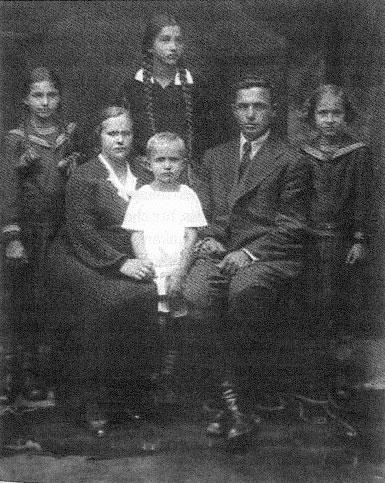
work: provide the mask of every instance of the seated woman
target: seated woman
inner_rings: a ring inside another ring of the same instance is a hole
[[[51,308],[57,315],[52,318],[61,324],[56,333],[70,332],[73,357],[69,357],[68,350],[61,360],[66,362],[61,371],[61,385],[64,377],[75,390],[76,399],[86,411],[87,421],[91,424],[102,413],[107,422],[105,401],[111,401],[110,389],[125,391],[133,403],[147,378],[152,372],[156,361],[157,323],[157,291],[152,279],[154,274],[151,262],[135,259],[131,249],[130,234],[121,227],[131,194],[136,189],[151,180],[131,163],[131,148],[133,140],[131,114],[123,107],[109,107],[100,112],[95,132],[98,139],[98,156],[78,168],[69,180],[66,195],[66,220],[63,232],[54,242],[50,251],[48,281],[51,290],[52,302]]]

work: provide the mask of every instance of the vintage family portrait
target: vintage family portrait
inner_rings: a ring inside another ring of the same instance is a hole
[[[35,482],[357,482],[385,480],[384,445],[385,371],[384,296],[385,276],[384,59],[385,3],[381,0],[242,0],[14,1],[0,1],[1,35],[0,114],[0,247],[0,481]]]

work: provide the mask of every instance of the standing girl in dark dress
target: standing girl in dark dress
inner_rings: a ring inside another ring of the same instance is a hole
[[[156,132],[176,132],[185,142],[190,162],[198,162],[204,150],[215,143],[208,122],[208,113],[210,109],[210,102],[207,88],[196,84],[190,71],[186,68],[182,57],[184,50],[184,42],[181,27],[175,18],[167,13],[153,15],[147,26],[142,45],[142,49],[144,56],[142,67],[136,74],[134,79],[127,82],[123,85],[121,96],[124,105],[130,109],[134,123],[134,142],[138,154],[145,155],[146,143]]]
[[[312,166],[313,186],[313,195],[311,205],[309,276],[310,297],[312,318],[317,322],[319,330],[326,336],[351,334],[354,329],[354,319],[360,307],[360,295],[357,284],[362,277],[361,264],[365,256],[368,234],[371,157],[365,144],[352,138],[347,132],[346,125],[354,119],[354,112],[344,90],[334,85],[321,85],[309,99],[307,119],[316,132],[302,148]]]
[[[46,315],[44,273],[47,251],[50,243],[64,220],[64,194],[67,177],[81,155],[75,151],[74,139],[76,128],[75,123],[66,123],[62,118],[60,110],[61,90],[60,82],[56,75],[45,67],[38,67],[31,72],[24,89],[23,102],[26,108],[25,115],[20,126],[10,131],[6,140],[4,165],[5,187],[3,235],[5,246],[5,258],[10,269],[7,274],[10,285],[11,303],[10,312],[17,345],[21,345],[23,352],[36,356],[37,344],[46,331],[48,322]],[[33,374],[29,373],[23,375],[22,389],[26,404],[36,404],[39,400],[44,404],[44,396]],[[36,360],[31,365],[35,372],[39,372]]]

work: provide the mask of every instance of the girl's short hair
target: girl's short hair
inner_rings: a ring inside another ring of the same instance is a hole
[[[98,112],[95,119],[94,128],[91,142],[96,152],[98,152],[100,148],[100,137],[102,130],[103,126],[103,122],[108,119],[118,117],[124,114],[130,120],[132,120],[130,112],[128,109],[120,106],[109,106],[105,107]]]
[[[31,70],[26,78],[23,79],[23,91],[22,93],[23,99],[28,96],[32,84],[39,82],[47,81],[51,83],[58,91],[60,96],[62,93],[62,85],[57,73],[50,69],[44,66],[40,66]]]
[[[324,95],[331,94],[341,99],[344,108],[345,114],[345,119],[347,123],[350,123],[356,119],[357,113],[352,101],[350,97],[347,93],[345,89],[341,87],[334,84],[321,84],[316,88],[305,102],[304,111],[304,120],[310,125],[314,124],[315,116],[315,112],[318,104]]]
[[[152,152],[155,150],[157,145],[163,143],[173,144],[180,143],[180,151],[183,157],[187,157],[187,152],[184,140],[177,134],[173,132],[161,132],[154,135],[147,141],[146,148],[146,153],[148,157],[151,157]]]

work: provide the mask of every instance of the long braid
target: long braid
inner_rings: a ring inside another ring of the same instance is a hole
[[[188,158],[190,163],[192,162],[193,150],[194,129],[193,120],[193,103],[192,98],[191,85],[187,81],[187,70],[184,68],[179,68],[179,73],[181,81],[182,90],[185,103],[186,111],[187,131],[186,148],[187,146]]]
[[[146,106],[146,112],[150,130],[153,136],[156,132],[156,126],[154,113],[153,96],[153,88],[151,80],[153,66],[152,55],[148,52],[145,56],[144,60],[143,69],[143,82],[145,94]]]

